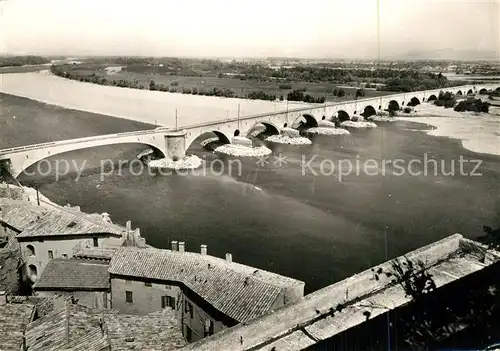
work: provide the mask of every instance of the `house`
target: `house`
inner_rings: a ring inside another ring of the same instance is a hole
[[[186,346],[183,351],[240,350],[300,350],[312,348],[316,344],[326,340],[329,342],[317,345],[317,349],[341,350],[354,348],[358,350],[409,349],[429,349],[420,347],[409,347],[403,334],[405,321],[413,321],[418,314],[432,306],[433,313],[440,316],[453,315],[451,319],[437,318],[430,324],[423,323],[423,328],[444,339],[469,326],[478,326],[492,306],[491,299],[484,301],[488,296],[494,296],[500,270],[500,252],[486,247],[459,234],[455,234],[373,267],[307,295],[294,304],[246,323],[235,326],[211,337]],[[394,325],[390,336],[380,332],[388,329],[388,320]],[[407,323],[408,329],[416,328],[419,323]],[[432,291],[421,292],[433,284]],[[441,349],[436,345],[430,349]],[[419,297],[417,303],[414,296]],[[429,306],[429,301],[435,302]]]
[[[14,236],[19,243],[22,255],[26,263],[26,273],[33,282],[37,280],[49,260],[58,257],[67,258],[72,257],[75,246],[103,248],[111,237],[123,243],[130,241],[144,242],[138,229],[132,232],[129,221],[127,228],[112,224],[90,215],[71,209],[66,209],[62,207],[47,207],[37,206],[26,201],[4,199],[0,199],[0,206],[1,210],[0,223],[4,233],[10,237]],[[138,240],[129,240],[130,236]]]
[[[147,248],[122,247],[116,251],[111,260],[109,271],[111,280],[112,308],[128,314],[145,314],[167,308],[175,311],[184,336],[188,342],[196,341],[242,322],[248,321],[294,302],[304,295],[304,282],[233,262],[231,254],[226,254],[226,260],[208,255],[206,245],[202,245],[200,253],[186,252],[184,242],[173,241],[171,250]]]
[[[177,325],[174,312],[166,310],[152,315],[138,316],[120,314],[114,311],[87,308],[82,306],[67,303],[63,308],[55,310],[32,322],[25,329],[25,342],[27,350],[47,351],[58,350],[87,351],[130,350],[172,350],[180,348],[186,344]]]
[[[55,258],[49,261],[45,267],[40,277],[33,287],[36,296],[42,297],[69,296],[78,304],[84,306],[92,308],[110,308],[110,285],[108,269],[108,265],[106,262],[95,260]]]

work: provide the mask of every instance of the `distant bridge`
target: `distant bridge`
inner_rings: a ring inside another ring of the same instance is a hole
[[[382,96],[321,105],[310,106],[288,110],[203,123],[181,127],[179,131],[167,127],[163,127],[151,130],[113,134],[51,142],[12,148],[0,150],[0,161],[8,162],[12,176],[17,177],[27,168],[45,158],[72,151],[100,146],[131,143],[148,145],[159,154],[168,158],[182,158],[193,141],[203,134],[210,132],[214,133],[222,143],[230,143],[233,136],[247,136],[256,125],[263,125],[270,134],[278,134],[281,128],[294,125],[301,119],[305,119],[305,127],[317,127],[319,120],[325,119],[329,120],[334,117],[349,119],[356,114],[372,115],[391,106],[398,109],[406,105],[419,103],[436,99],[441,91],[450,92],[458,96],[474,93],[485,93],[489,89],[499,89],[498,84],[483,84],[481,85],[470,85]]]

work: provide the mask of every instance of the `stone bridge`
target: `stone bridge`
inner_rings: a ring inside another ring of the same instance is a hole
[[[348,119],[357,114],[372,115],[391,106],[396,109],[406,106],[436,99],[441,91],[453,93],[458,96],[485,92],[490,89],[500,89],[498,84],[468,85],[448,88],[396,94],[321,105],[316,104],[290,110],[216,121],[194,125],[182,126],[180,130],[176,131],[168,127],[163,127],[151,130],[106,135],[37,144],[0,150],[0,161],[7,162],[11,173],[15,177],[19,176],[21,172],[31,165],[45,158],[71,151],[106,145],[131,143],[148,145],[159,155],[169,158],[182,158],[193,141],[205,133],[214,133],[224,143],[231,143],[233,136],[247,136],[258,125],[265,127],[267,132],[278,134],[281,128],[286,127],[296,126],[298,121],[303,121],[306,127],[313,127],[318,126],[318,121],[325,119],[330,120],[335,117]]]

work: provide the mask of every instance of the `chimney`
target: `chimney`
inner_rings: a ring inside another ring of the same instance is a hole
[[[2,305],[6,305],[7,302],[6,291],[0,291],[0,306]]]
[[[171,250],[173,251],[177,251],[178,249],[178,241],[172,241],[171,244]]]
[[[178,243],[179,247],[179,252],[184,252],[185,250],[185,242],[180,242]]]
[[[207,255],[207,245],[202,244],[200,247],[201,247],[201,255]]]
[[[226,261],[229,263],[233,262],[232,261],[232,254],[230,253],[226,253]]]
[[[130,239],[131,233],[131,221],[127,221],[126,224],[126,228],[125,237],[127,247],[129,244],[130,246],[131,237]]]

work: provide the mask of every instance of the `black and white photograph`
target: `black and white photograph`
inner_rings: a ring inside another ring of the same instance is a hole
[[[306,2],[278,0],[130,0],[0,0],[0,351],[424,351],[500,351],[500,0],[311,0]]]

